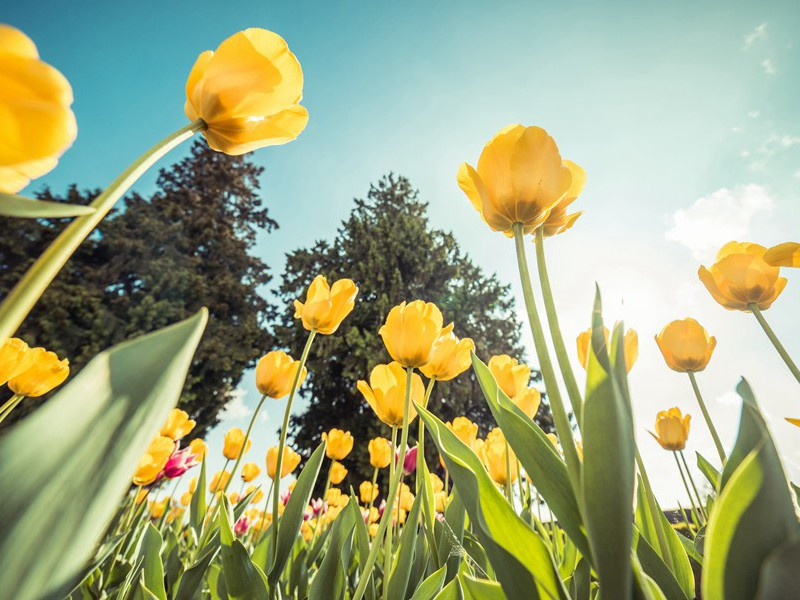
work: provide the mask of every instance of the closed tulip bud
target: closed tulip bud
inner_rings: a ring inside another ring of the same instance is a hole
[[[447,421],[446,426],[458,437],[461,442],[470,447],[474,446],[477,436],[478,430],[478,426],[465,417],[459,416],[454,419],[451,423]]]
[[[668,366],[675,371],[684,372],[691,372],[702,371],[708,363],[716,344],[716,340],[713,336],[709,336],[706,330],[695,320],[691,318],[680,320],[675,320],[666,325],[656,337],[657,344]]]
[[[20,339],[16,338],[8,338],[0,347],[0,385],[4,384],[12,378],[28,369],[31,365],[35,357],[27,343]]]
[[[256,368],[256,386],[260,393],[275,399],[279,399],[286,396],[290,393],[295,378],[301,362],[295,360],[283,351],[271,351],[262,357],[258,362]],[[298,387],[302,384],[307,374],[307,369],[303,366],[298,383]]]
[[[233,529],[234,534],[238,537],[242,537],[246,535],[250,527],[250,522],[246,516],[241,516],[236,522]]]
[[[564,164],[555,142],[544,129],[513,124],[501,129],[485,146],[478,161],[477,170],[465,162],[460,166],[457,175],[458,183],[482,218],[492,230],[502,232],[511,237],[513,224],[520,223],[525,234],[532,232],[547,219],[551,211],[564,197],[570,189],[572,179],[570,169]]]
[[[404,511],[410,511],[414,502],[414,495],[407,484],[403,483],[396,499],[395,507],[398,507]]]
[[[221,492],[227,485],[231,477],[231,473],[227,471],[217,471],[214,475],[209,486],[209,491],[212,493]]]
[[[536,388],[530,387],[510,399],[528,418],[533,419],[537,413],[541,403],[541,394]]]
[[[796,268],[800,267],[800,243],[794,242],[786,242],[773,247],[766,251],[763,257],[764,261],[768,264],[777,267],[791,267]]]
[[[406,477],[416,471],[417,457],[417,446],[407,449],[403,461],[403,466],[402,464],[403,473]]]
[[[446,507],[447,503],[447,494],[443,491],[439,491],[434,493],[434,503],[435,511],[439,513],[443,513]]]
[[[231,492],[228,494],[228,498],[231,504],[231,505],[235,505],[239,502],[240,498],[238,493],[236,492]]]
[[[330,488],[326,496],[325,500],[328,506],[334,506],[340,503],[342,498],[342,492],[337,488]]]
[[[402,427],[403,421],[407,374],[402,365],[396,361],[385,365],[376,365],[370,375],[370,384],[360,379],[357,383],[357,388],[380,420],[391,427]],[[413,403],[421,403],[424,396],[424,386],[419,375],[413,373],[411,382],[409,414],[409,423],[415,419],[417,413]]]
[[[234,427],[227,432],[224,437],[223,455],[230,460],[234,460],[238,458],[239,454],[248,452],[251,446],[252,440],[248,438],[245,445],[245,433],[238,427]],[[244,444],[244,450],[242,450]]]
[[[392,308],[379,332],[388,351],[393,360],[405,367],[420,367],[429,361],[433,346],[442,332],[443,320],[442,315],[436,304],[416,300],[408,303],[404,302]]]
[[[133,484],[140,486],[149,485],[155,481],[162,472],[175,449],[175,442],[170,438],[163,436],[156,436],[151,441],[148,447],[143,455],[140,459],[133,477]]]
[[[434,493],[438,493],[444,489],[444,485],[441,479],[437,474],[433,473],[429,473],[429,477]]]
[[[192,493],[187,491],[187,492],[183,493],[180,499],[181,504],[184,506],[188,506],[191,502],[193,495]]]
[[[787,282],[786,278],[780,277],[780,267],[769,265],[764,259],[766,248],[757,244],[733,242],[728,242],[717,254],[715,263],[709,268],[701,266],[698,271],[699,278],[716,301],[728,310],[750,311],[750,305],[754,304],[761,310],[768,309],[784,289]]]
[[[297,468],[301,460],[300,455],[288,446],[284,446],[281,467],[281,479],[285,477]],[[274,479],[277,467],[278,447],[271,447],[268,449],[266,462],[267,466],[267,474],[270,479]]]
[[[507,443],[503,434],[499,428],[492,429],[480,450],[480,456],[491,477],[497,484],[504,485],[514,482],[518,478],[517,459],[513,451]],[[506,467],[510,465],[510,473]]]
[[[326,456],[333,460],[343,460],[351,451],[353,447],[354,441],[353,437],[350,432],[346,432],[340,429],[335,428],[330,430],[322,435],[322,440],[326,442]]]
[[[244,464],[242,468],[241,478],[244,482],[248,483],[252,481],[258,477],[261,471],[257,464],[250,462]]]
[[[189,444],[192,454],[196,455],[198,461],[202,461],[208,450],[208,445],[201,439],[197,438],[192,440]]]
[[[656,433],[652,435],[664,449],[673,451],[682,450],[685,446],[690,430],[690,415],[683,416],[679,408],[673,407],[666,411],[662,411],[658,413],[655,424]]]
[[[370,464],[375,468],[381,469],[386,467],[390,464],[392,453],[391,442],[385,438],[378,437],[371,440],[368,445],[368,450],[370,458]]]
[[[334,333],[342,322],[353,309],[358,290],[354,282],[349,279],[342,279],[329,286],[325,277],[317,275],[308,288],[305,304],[295,299],[295,318],[301,318],[303,325],[305,329],[327,335]]]
[[[630,372],[638,357],[638,335],[636,331],[632,329],[628,329],[624,337],[623,342],[626,368],[626,372]],[[590,327],[587,331],[580,333],[576,340],[577,351],[580,364],[586,369],[588,365],[589,350],[591,342],[592,329]],[[609,343],[609,330],[604,327],[605,346],[610,354]]]
[[[300,64],[279,35],[265,29],[251,28],[235,34],[222,42],[216,51],[205,51],[198,56],[186,83],[185,114],[191,120],[202,119],[207,127],[203,133],[212,149],[231,155],[239,155],[267,146],[284,144],[295,139],[306,126],[308,119],[308,111],[298,103],[302,100],[303,76]]]
[[[375,500],[378,494],[378,485],[373,485],[371,481],[363,481],[359,487],[359,492],[360,498],[362,503],[368,504]]]
[[[39,59],[38,51],[32,40],[19,30],[8,25],[0,24],[0,79],[4,91],[0,99],[0,192],[13,194],[21,190],[33,179],[43,175],[55,167],[61,154],[72,144],[77,134],[77,127],[74,115],[70,107],[73,100],[72,90],[69,83],[59,71]]]
[[[582,192],[586,182],[586,173],[580,166],[568,160],[564,160],[562,164],[569,169],[571,174],[571,184],[566,194],[553,208],[542,226],[542,232],[545,237],[550,237],[564,232],[571,228],[580,216],[581,212],[567,214],[567,210],[570,204],[574,202]]]
[[[517,360],[507,355],[499,355],[491,357],[488,363],[488,367],[501,390],[511,399],[526,390],[530,379],[531,370],[527,365],[518,363]]]
[[[189,419],[188,413],[182,410],[175,408],[171,412],[166,422],[161,430],[161,435],[172,438],[173,440],[178,441],[193,430],[196,424],[194,420]]]
[[[44,395],[65,381],[69,374],[69,361],[65,358],[60,361],[54,352],[47,351],[43,348],[35,348],[30,351],[31,358],[27,369],[17,374],[7,384],[13,393],[28,397],[38,397]]]
[[[343,464],[335,460],[331,465],[330,470],[330,480],[333,485],[337,485],[343,481],[348,471]]]
[[[377,523],[374,523],[369,526],[369,533],[371,538],[375,538],[378,532],[379,527]]]
[[[427,363],[420,368],[421,372],[428,378],[444,381],[451,380],[468,369],[471,363],[471,353],[475,348],[473,340],[469,338],[460,339],[453,334],[453,324],[444,328],[434,343]]]

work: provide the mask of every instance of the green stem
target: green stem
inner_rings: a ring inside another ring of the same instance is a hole
[[[177,491],[181,478],[182,477],[177,477],[171,493],[167,501],[167,507],[164,512],[159,522],[158,529],[163,535],[163,528],[166,522],[168,515],[172,508],[172,502],[175,495]]]
[[[206,124],[201,120],[197,120],[176,131],[156,144],[141,156],[116,178],[90,205],[95,210],[72,221],[37,259],[7,296],[0,306],[0,341],[13,335],[41,296],[73,253],[102,220],[121,197],[153,164],[175,147],[192,137],[197,132],[206,128]]]
[[[775,348],[795,378],[800,382],[800,371],[789,355],[764,317],[757,304],[751,303],[749,307]]]
[[[685,490],[686,491],[690,501],[694,518],[699,527],[703,524],[702,514],[697,508],[694,498],[690,490],[676,451],[673,451],[674,458],[680,474]]]
[[[416,477],[416,490],[419,494],[420,486],[420,460],[426,461],[425,456],[424,448],[425,426],[423,421],[419,418],[418,423],[418,452],[417,457],[415,479]],[[423,405],[426,409],[436,380],[435,378],[431,378],[429,381],[425,391],[423,402]],[[426,468],[427,466],[427,462],[425,462]]]
[[[391,514],[398,489],[399,479],[396,473],[391,482],[386,506],[382,515],[374,542],[371,547],[361,578],[354,594],[351,600],[361,600],[364,594],[373,569],[380,543],[392,518]],[[401,455],[404,456],[407,443],[409,419],[410,396],[413,368],[407,366],[407,375],[405,392],[403,426],[401,438]],[[397,472],[402,472],[399,468]]]
[[[673,566],[672,557],[663,527],[663,523],[660,514],[662,514],[655,498],[648,475],[646,470],[637,445],[635,445],[635,459],[645,490],[645,494],[653,521],[654,527],[663,559],[672,570]]]
[[[544,251],[543,232],[541,227],[536,230],[535,237],[535,243],[537,258],[537,264],[539,276],[549,329],[554,346],[556,356],[578,426],[581,427],[582,398],[564,342],[559,323],[547,269]]]
[[[14,394],[11,398],[0,407],[0,423],[8,416],[25,397],[24,395],[20,394]]]
[[[379,470],[376,466],[374,469],[373,476],[371,481],[370,494],[370,500],[368,504],[368,512],[371,512],[371,508],[373,507],[374,503],[375,495],[374,493]]]
[[[576,495],[580,496],[580,463],[576,448],[568,415],[561,397],[553,367],[547,347],[535,302],[525,250],[523,231],[521,223],[515,223],[513,227],[517,258],[525,305],[536,351],[550,404],[553,414],[557,433],[563,449],[571,480],[572,485]]]
[[[718,434],[700,392],[695,375],[692,371],[688,371],[687,374],[689,378],[698,403],[713,440],[723,466],[726,464],[726,456]]]
[[[693,526],[692,528],[692,523],[689,518],[687,511],[683,508],[680,502],[678,502],[679,509],[683,517],[692,540],[696,540],[696,536]]]
[[[333,465],[333,460],[329,468],[323,493],[322,497],[323,505],[327,502],[327,498],[328,492],[330,488],[331,482],[331,477]],[[311,549],[313,549],[315,541],[317,537],[320,527],[319,516],[317,520],[309,547]],[[273,524],[275,521],[275,515],[273,515]]]
[[[382,594],[382,599],[386,600],[388,594],[389,572],[391,567],[393,526],[388,526],[384,541],[383,571]],[[392,450],[393,454],[390,464],[390,481],[394,481],[395,473],[398,468],[399,459],[395,458],[395,451],[397,439],[397,427],[393,425],[392,432]],[[399,522],[399,509],[398,512],[398,519],[395,520]],[[399,480],[402,481],[402,475]]]
[[[695,494],[696,498],[698,502],[699,509],[703,516],[707,522],[708,516],[703,504],[702,499],[699,493],[688,465],[682,450],[678,452],[678,453],[684,466],[691,486]]]
[[[507,440],[505,443],[505,457],[506,479],[505,490],[507,499],[513,510],[516,512],[513,496],[513,484],[511,474],[510,450]]]

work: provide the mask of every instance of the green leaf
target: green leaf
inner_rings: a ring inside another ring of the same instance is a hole
[[[353,512],[355,546],[358,553],[358,568],[359,574],[363,573],[365,565],[370,549],[370,540],[368,528],[360,509],[358,499],[351,487],[350,494],[350,501],[347,508]],[[373,580],[371,579],[367,589],[367,594],[369,594],[370,588]]]
[[[418,493],[404,524],[390,574],[388,593],[389,600],[405,600],[414,555],[416,550],[417,530],[421,506],[422,495]]]
[[[173,600],[193,600],[199,597],[205,577],[206,572],[219,551],[218,547],[214,548],[207,548],[203,554],[181,575]]]
[[[435,522],[433,527],[441,526],[442,534],[438,546],[438,551],[441,563],[447,561],[446,582],[450,581],[457,575],[463,552],[462,547],[466,515],[465,508],[457,490],[453,489],[451,493],[451,500],[445,509],[443,522]]]
[[[189,523],[198,538],[200,538],[207,510],[206,491],[207,487],[206,474],[206,462],[204,456],[202,462],[197,486],[191,498],[190,507]]]
[[[506,600],[506,597],[500,584],[494,581],[475,578],[463,573],[459,577],[459,581],[463,592],[465,600]]]
[[[415,405],[420,417],[431,431],[431,435],[441,454],[469,515],[473,530],[478,537],[489,558],[506,595],[512,598],[566,598],[566,594],[552,557],[542,539],[531,530],[514,511],[489,476],[477,455],[457,438],[439,419],[419,405]]]
[[[246,549],[241,542],[235,539],[231,524],[232,512],[227,496],[221,495],[222,506],[219,515],[219,528],[221,547],[221,559],[227,592],[229,600],[262,600],[267,597],[268,586],[266,577],[259,567],[253,563]]]
[[[719,484],[721,476],[720,472],[704,457],[698,452],[696,452],[696,460],[698,468],[715,490],[719,489]]]
[[[454,578],[438,593],[434,600],[461,600],[461,589],[458,578]]]
[[[419,584],[410,600],[432,600],[440,590],[445,580],[447,570],[447,566],[443,566],[428,577]]]
[[[12,194],[0,193],[0,216],[7,217],[34,218],[57,218],[79,216],[94,213],[95,209],[89,206],[39,200]]]
[[[280,578],[299,532],[303,522],[303,516],[313,491],[325,454],[325,442],[322,442],[316,449],[301,472],[278,524],[278,538],[276,555],[269,573],[270,585],[274,587]]]
[[[0,438],[0,487],[3,491],[3,500],[0,504],[0,559],[3,587],[14,590],[16,600],[63,598],[72,580],[91,558],[102,535],[128,488],[139,459],[177,402],[196,347],[206,323],[208,313],[204,308],[192,318],[100,353],[70,382],[47,403]],[[46,450],[32,451],[34,443],[46,444]]]
[[[675,576],[654,547],[642,536],[637,534],[634,538],[635,550],[642,569],[659,587],[668,598],[675,599],[683,598],[686,600],[692,600],[695,596],[694,589],[688,594],[680,585]]]
[[[767,558],[762,565],[757,597],[760,600],[780,600],[800,597],[800,581],[797,570],[800,563],[800,539],[796,538],[773,551]]]
[[[140,555],[143,559],[143,580],[146,587],[150,592],[160,600],[166,600],[166,592],[164,582],[164,571],[161,556],[162,545],[163,541],[158,529],[153,526],[152,523],[148,523],[144,531],[142,543],[140,549]]]
[[[634,480],[634,442],[631,412],[617,386],[605,346],[605,337],[601,313],[599,291],[595,301],[591,342],[588,361],[586,390],[583,411],[583,434],[584,456],[582,475],[584,512],[589,541],[603,596],[607,598],[629,598],[632,592],[633,577],[630,558],[632,537]],[[623,342],[622,327],[616,326],[617,354]]]
[[[472,352],[472,364],[478,381],[493,415],[509,443],[537,489],[553,512],[561,525],[585,557],[590,557],[590,551],[577,500],[570,481],[566,464],[561,458],[542,429],[517,408],[499,387],[489,368]]]
[[[634,578],[636,589],[636,594],[637,600],[640,598],[643,600],[667,600],[667,598],[656,582],[644,572],[644,571],[635,553],[632,557],[632,571]],[[602,594],[602,583],[601,585],[601,596]]]
[[[334,522],[330,536],[330,542],[316,575],[313,579],[309,591],[309,600],[327,600],[344,598],[346,586],[346,575],[350,552],[350,545],[355,524],[353,520],[353,516],[351,511],[343,509]]]

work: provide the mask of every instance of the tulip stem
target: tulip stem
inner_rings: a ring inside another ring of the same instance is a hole
[[[726,464],[726,456],[718,434],[702,397],[694,372],[688,370],[687,375],[688,375],[698,403],[711,435],[723,466]]]
[[[548,351],[531,284],[531,280],[525,250],[523,230],[521,223],[514,223],[513,230],[518,265],[525,305],[537,355],[554,419],[558,436],[561,442],[569,472],[573,489],[579,498],[581,489],[580,478],[580,461],[578,456],[568,415],[561,397],[552,363]]]
[[[698,510],[695,500],[690,490],[685,476],[679,460],[677,451],[672,451],[685,489],[689,498],[691,505],[694,518],[699,528],[703,523],[702,516],[702,512]]]
[[[391,479],[390,487],[384,512],[379,523],[379,527],[363,570],[361,578],[354,594],[351,600],[361,600],[364,595],[367,584],[370,579],[382,537],[386,533],[387,527],[392,518],[392,511],[399,484],[399,478],[396,473]],[[401,455],[404,456],[407,443],[410,406],[410,396],[413,368],[407,366],[407,373],[404,404],[403,429],[401,436]],[[403,471],[397,469],[398,473]]]
[[[659,507],[654,494],[651,484],[638,448],[638,444],[634,444],[635,455],[635,459],[644,489],[649,508],[653,521],[654,527],[663,559],[672,570],[673,564],[672,556],[663,527],[663,523],[661,517],[663,513]]]
[[[4,420],[25,397],[24,395],[20,394],[14,394],[11,398],[0,407],[0,423]]]
[[[206,128],[206,124],[199,119],[179,129],[156,144],[143,154],[115,179],[90,205],[94,211],[74,219],[36,260],[0,305],[0,341],[12,336],[27,316],[41,296],[71,256],[123,195],[153,164],[175,147],[192,137],[197,132]]]
[[[379,470],[377,466],[376,468],[375,466],[371,482],[370,493],[370,500],[368,506],[368,512],[370,512],[374,504],[374,500],[376,495],[375,490],[376,483]]]
[[[273,550],[272,556],[276,558],[278,547],[278,531],[279,527],[278,508],[283,455],[288,426],[293,400],[300,382],[302,372],[306,364],[311,346],[316,334],[316,330],[312,329],[309,334],[300,358],[286,406],[280,433],[280,438],[276,460],[275,479],[275,484],[273,490],[273,506],[272,527],[274,528],[272,542]]]
[[[686,510],[682,506],[678,500],[679,509],[686,524],[690,536],[692,540],[696,540],[696,535],[694,530],[692,526],[692,523]]]
[[[564,342],[558,318],[547,269],[544,251],[543,228],[539,227],[535,234],[535,243],[537,258],[537,264],[541,288],[546,312],[547,320],[557,359],[579,429],[581,427],[582,399]]]
[[[708,516],[703,504],[702,499],[695,484],[694,480],[682,450],[678,452],[678,453],[682,462],[684,466],[691,486],[698,502],[699,510],[707,522]]]
[[[416,489],[418,494],[420,489],[420,454],[422,461],[425,461],[424,443],[425,427],[423,420],[419,418],[418,427],[418,450],[417,461],[415,467]],[[436,380],[434,376],[429,381],[425,391],[423,402],[423,405],[426,409]],[[425,466],[427,467],[427,462],[425,462]]]
[[[389,572],[391,565],[393,526],[388,526],[384,541],[383,571],[382,594],[382,599],[386,600],[388,593]],[[392,457],[390,463],[390,481],[394,481],[396,471],[398,467],[399,458],[395,451],[397,439],[397,426],[392,426]],[[389,506],[387,501],[384,511]],[[398,517],[397,521],[399,521],[399,509],[398,512]]]
[[[507,440],[505,443],[505,456],[506,482],[504,487],[505,489],[507,499],[513,511],[516,512],[515,504],[513,498],[513,485],[511,473],[510,448]]]
[[[800,382],[800,371],[789,355],[764,317],[759,307],[754,303],[750,303],[749,307],[752,312],[758,321],[762,328],[785,363],[798,382]]]

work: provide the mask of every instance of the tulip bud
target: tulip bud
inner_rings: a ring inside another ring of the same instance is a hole
[[[338,485],[344,479],[348,472],[346,468],[338,461],[334,461],[331,465],[330,470],[330,480],[333,485]]]
[[[391,442],[385,438],[378,437],[370,441],[368,445],[368,449],[370,457],[370,464],[375,468],[381,469],[387,467],[390,463],[392,451],[391,446]]]
[[[289,395],[301,362],[295,360],[283,351],[271,351],[259,360],[256,367],[256,386],[260,393],[276,399]],[[301,385],[307,374],[307,369],[303,366],[297,385]]]
[[[189,419],[188,413],[175,407],[171,412],[166,422],[161,430],[161,435],[168,437],[176,441],[181,439],[193,430],[196,424],[194,420]]]
[[[174,451],[176,444],[172,439],[164,436],[156,436],[151,441],[143,456],[140,459],[133,477],[133,484],[140,486],[149,485],[155,481],[163,471]]]
[[[32,364],[35,357],[27,343],[20,339],[16,338],[8,338],[0,347],[0,385],[4,384],[29,368]]]
[[[427,303],[419,300],[408,303],[404,302],[392,308],[379,332],[391,357],[405,367],[420,367],[428,362],[434,344],[442,331],[443,319],[440,310],[432,303]]]
[[[673,451],[682,450],[685,446],[689,434],[690,426],[690,415],[683,416],[679,408],[673,407],[666,411],[662,411],[658,413],[655,424],[656,433],[650,433],[664,449]]]
[[[35,348],[30,351],[30,362],[27,369],[17,374],[8,381],[9,388],[16,394],[28,397],[38,397],[44,395],[65,381],[69,374],[69,363],[68,359],[59,360],[54,352],[47,351],[43,348]]]
[[[392,427],[402,427],[404,418],[404,406],[407,376],[406,370],[397,362],[393,362],[387,365],[380,364],[375,366],[370,375],[370,384],[362,380],[357,381],[357,388],[381,421]],[[412,373],[409,412],[409,423],[415,419],[417,414],[414,403],[421,403],[424,397],[424,387],[421,376]]]
[[[240,428],[234,427],[225,434],[224,439],[223,455],[229,460],[233,460],[237,459],[239,455],[248,452],[252,444],[252,440],[248,438],[245,446],[245,434]],[[244,445],[244,451],[242,449]]]
[[[243,465],[242,470],[241,477],[244,482],[248,483],[252,481],[258,477],[261,471],[259,467],[254,463],[250,462]]]
[[[476,349],[473,340],[469,338],[460,339],[453,334],[453,324],[444,328],[434,343],[427,363],[420,368],[421,372],[427,377],[441,381],[451,380],[468,369],[471,364],[471,353]]]
[[[281,479],[288,475],[297,468],[301,460],[300,455],[288,446],[284,446],[281,467]],[[277,467],[278,447],[269,447],[266,460],[268,477],[274,480]]]
[[[693,372],[702,371],[708,363],[716,344],[716,339],[708,334],[706,330],[694,319],[689,318],[673,321],[666,325],[656,337],[656,341],[668,366],[675,371],[684,372]]]
[[[188,470],[200,463],[196,459],[196,455],[192,454],[190,446],[182,450],[178,450],[178,444],[176,441],[175,446],[175,450],[170,457],[165,466],[162,474],[171,480],[182,475]]]
[[[326,279],[319,274],[313,281],[308,289],[305,303],[295,300],[295,318],[301,318],[305,329],[326,335],[334,333],[345,318],[353,309],[358,290],[353,281],[349,279],[342,279],[334,282],[333,286],[329,286]]]
[[[403,462],[403,473],[406,477],[416,471],[417,457],[417,447],[415,446],[406,450]]]
[[[500,388],[509,398],[513,398],[527,389],[528,383],[530,379],[531,370],[527,365],[518,363],[517,360],[507,355],[500,355],[491,357],[488,363],[488,367]]]
[[[353,447],[354,440],[351,434],[342,430],[334,428],[322,435],[323,441],[326,441],[326,456],[334,460],[343,460],[349,454]]]

